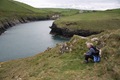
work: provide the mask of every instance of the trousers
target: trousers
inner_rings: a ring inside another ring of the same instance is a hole
[[[95,58],[91,55],[85,55],[85,61],[89,62],[88,61],[89,57],[90,59],[94,59]]]

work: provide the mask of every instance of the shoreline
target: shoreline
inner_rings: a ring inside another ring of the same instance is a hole
[[[45,19],[43,20],[39,20],[29,21],[22,23],[18,23],[14,25],[11,27],[7,26],[9,27],[0,35],[2,37],[3,34],[4,36],[4,32],[8,29],[8,30],[12,28],[12,27],[16,27],[16,25],[23,24],[27,24],[28,22],[28,24],[33,22],[34,23],[35,22],[48,21],[55,21],[51,19]],[[3,62],[14,61],[15,60],[22,59],[30,57],[33,57],[31,56],[26,56],[28,57],[23,57],[15,59],[6,60],[2,61],[0,61],[0,63]],[[47,48],[46,49],[40,52],[37,52],[34,54],[37,55],[39,53],[40,53],[44,52]],[[49,25],[48,28],[49,30]],[[51,22],[51,23],[52,23],[53,22]],[[33,27],[34,29],[34,26]],[[34,56],[34,55],[33,54],[33,56]]]
[[[86,37],[93,35],[100,34],[101,32],[105,32],[103,31],[97,31],[83,30],[77,30],[71,31],[67,28],[60,28],[56,25],[58,24],[53,23],[51,27],[50,26],[51,29],[50,34],[58,35],[69,38],[74,36],[75,35]]]
[[[22,18],[8,19],[10,20],[7,19],[0,21],[0,35],[5,32],[8,28],[12,27],[18,24],[26,23],[35,21],[48,20],[52,20],[52,19],[48,17],[49,18],[45,18],[35,17],[20,17]]]

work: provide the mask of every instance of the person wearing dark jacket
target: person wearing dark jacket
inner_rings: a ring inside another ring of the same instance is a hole
[[[86,44],[88,49],[90,50],[84,54],[85,58],[85,62],[88,63],[89,61],[88,62],[89,58],[93,60],[94,58],[92,54],[96,52],[95,51],[93,48],[93,44],[92,43],[88,43]]]

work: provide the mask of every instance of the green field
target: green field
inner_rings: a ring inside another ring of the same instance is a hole
[[[55,24],[60,28],[68,28],[70,30],[85,30],[98,31],[102,31],[108,29],[106,30],[119,29],[120,27],[120,9],[116,9],[116,10],[103,11],[84,13],[79,14],[71,16],[65,17],[63,17],[55,21]]]

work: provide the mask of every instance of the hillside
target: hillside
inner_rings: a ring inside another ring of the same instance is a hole
[[[0,20],[11,19],[18,17],[28,17],[26,16],[31,17],[37,16],[40,17],[45,16],[43,17],[48,16],[42,12],[42,11],[38,13],[36,12],[40,10],[38,9],[37,9],[25,4],[11,0],[1,0],[0,3],[0,14],[1,12],[0,16]]]
[[[32,57],[25,58],[16,60],[13,60],[5,62],[0,62],[0,80],[120,80],[120,62],[119,64],[120,58],[120,9],[103,11],[96,11],[84,13],[79,13],[79,11],[78,10],[68,9],[37,9],[25,4],[17,2],[10,0],[0,0],[0,34],[4,32],[6,29],[11,27],[17,24],[33,21],[38,20],[43,20],[50,19],[50,16],[53,15],[58,14],[63,17],[56,20],[51,28],[52,28],[53,32],[54,33],[65,36],[69,36],[69,37],[73,36],[69,42],[58,44],[53,48],[48,48],[47,50]],[[102,50],[101,58],[101,62],[99,63],[93,63],[91,62],[87,64],[83,63],[84,59],[84,58],[83,54],[88,50],[86,46],[85,42],[91,42]],[[64,44],[66,48],[64,51],[62,48]],[[83,37],[77,36],[79,35],[86,36],[90,36],[88,37]],[[92,40],[95,38],[99,39],[96,41]],[[92,35],[95,34],[97,35]],[[60,52],[62,51],[63,53]]]
[[[45,20],[51,19],[55,19],[57,18],[52,18],[52,16],[57,15],[63,16],[67,16],[71,15],[78,14],[79,10],[69,9],[41,9],[35,8],[23,3],[12,0],[0,0],[0,34],[1,34],[7,29],[10,27],[11,27],[17,24],[24,23],[32,21]]]
[[[66,15],[64,16],[68,15],[68,14],[65,13],[73,14],[76,14],[80,11],[73,9],[58,9],[60,8],[56,9],[53,8],[49,9],[50,8],[46,9],[46,8],[41,9],[35,8],[23,3],[11,0],[0,0],[0,11],[1,15],[0,13],[0,19],[4,18],[5,17],[21,16],[27,16],[25,15],[32,16],[39,16],[37,17],[44,16],[51,16],[57,13],[58,14],[63,14],[63,16]]]
[[[0,65],[0,79],[3,80],[26,80],[119,80],[120,78],[120,63],[119,65],[120,55],[119,53],[120,49],[120,30],[112,30],[112,33],[111,31],[107,31],[98,35],[92,36],[91,36],[88,38],[82,38],[79,36],[74,36],[69,42],[57,45],[56,46],[55,48],[51,48],[39,54],[32,57],[16,60],[5,62],[1,62]],[[93,42],[94,44],[102,49],[102,59],[100,63],[89,63],[87,64],[83,63],[84,59],[84,58],[83,54],[87,51],[86,44],[85,46],[86,41],[89,42]],[[69,49],[65,51],[63,52],[65,53],[60,53],[60,46],[64,44],[68,44],[65,46],[69,47]],[[96,43],[90,40],[94,38],[98,38],[99,39]],[[70,49],[71,47],[71,51]]]
[[[0,11],[8,11],[6,12],[10,11],[23,12],[32,12],[31,8],[33,8],[27,5],[25,5],[27,7],[25,9],[24,6],[20,6],[20,5],[24,5],[24,4],[20,3],[17,4],[17,2],[12,0],[0,0]],[[30,8],[29,9],[29,7],[30,7]]]
[[[65,17],[59,18],[61,19],[56,20],[51,28],[52,28],[52,31],[50,32],[55,33],[62,35],[65,35],[66,34],[71,37],[72,35],[73,37],[73,34],[84,36],[89,36],[89,35],[94,34],[96,34],[103,31],[107,30],[120,29],[120,9],[116,9],[116,10],[98,11],[89,12],[85,13],[81,13],[76,15]],[[84,34],[80,33],[81,31],[85,33]],[[56,29],[59,29],[59,32],[57,32],[58,30]],[[90,34],[88,35],[86,34]]]

